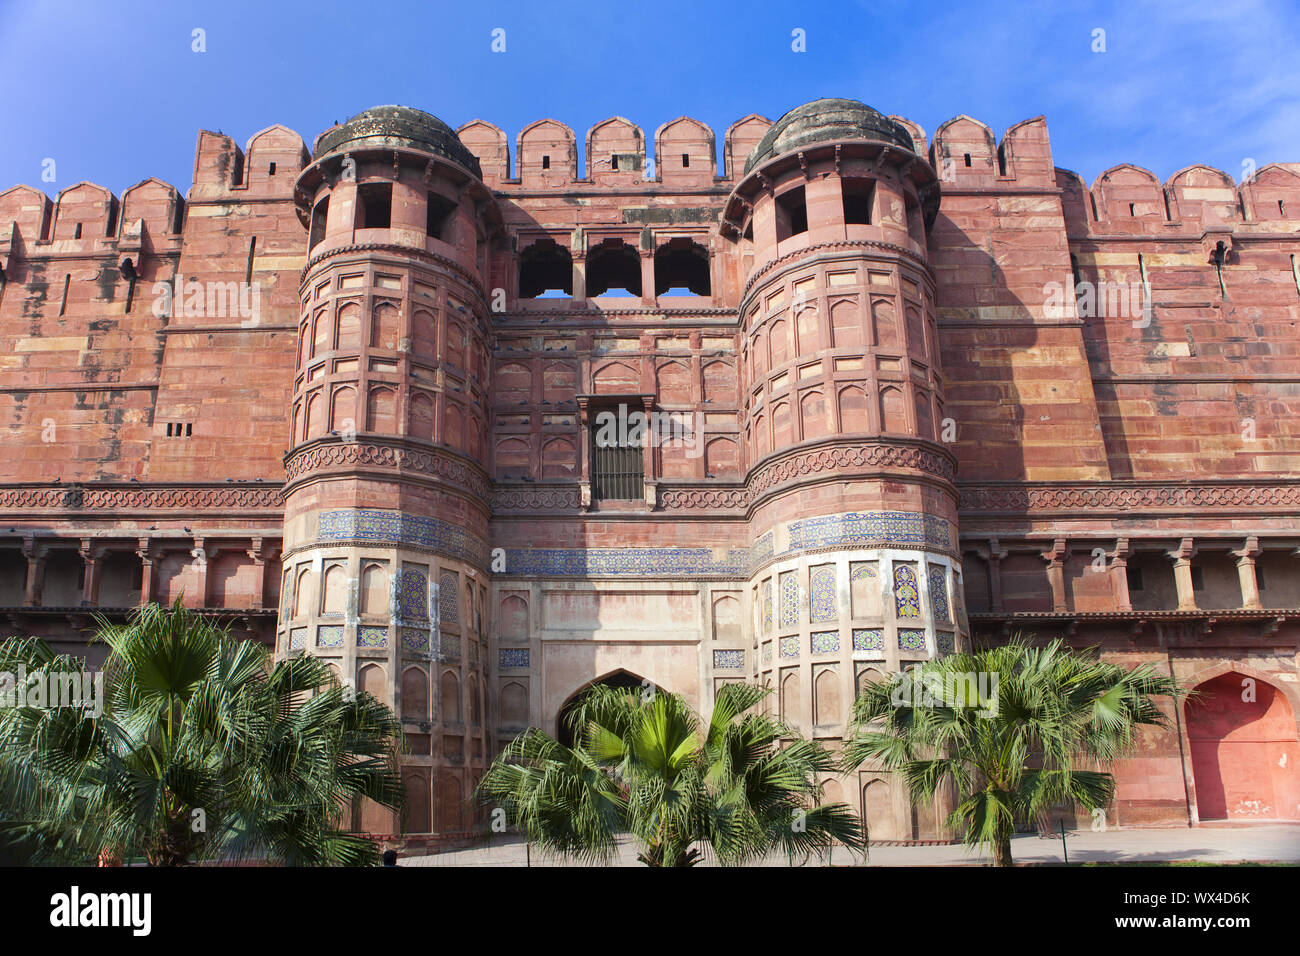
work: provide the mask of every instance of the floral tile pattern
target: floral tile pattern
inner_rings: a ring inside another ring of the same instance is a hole
[[[769,578],[763,581],[762,588],[763,629],[765,633],[770,633],[773,629],[773,607],[772,580]]]
[[[416,652],[423,652],[428,649],[429,641],[429,635],[427,630],[415,628],[403,628],[401,632],[403,649]]]
[[[762,661],[765,663],[771,662],[773,658],[773,644],[771,641],[767,641],[762,644]]]
[[[295,650],[304,649],[306,645],[307,628],[300,627],[291,629],[289,636],[289,650]]]
[[[937,652],[942,655],[951,654],[955,652],[955,636],[953,632],[949,631],[936,631],[936,644]]]
[[[785,572],[780,575],[780,625],[782,629],[798,626],[799,621],[799,591],[797,574],[793,572]]]
[[[376,626],[361,626],[358,630],[357,644],[358,648],[386,648],[388,644],[388,628]]]
[[[952,621],[948,599],[946,575],[944,567],[940,565],[930,564],[928,568],[928,587],[932,613],[935,620],[941,622],[948,623]]]
[[[900,562],[894,564],[894,589],[896,613],[897,617],[907,619],[921,617],[920,600],[916,573],[913,564]]]
[[[873,580],[878,577],[878,571],[876,562],[872,561],[868,562],[855,562],[850,565],[850,580],[853,582],[866,579]]]
[[[521,668],[526,668],[530,666],[530,651],[526,648],[503,648],[498,650],[498,665],[500,669]]]
[[[407,566],[402,569],[399,587],[399,615],[407,619],[425,619],[428,615],[428,585],[427,572],[423,569]]]
[[[924,652],[926,648],[925,630],[917,629],[898,629],[898,649],[913,652]]]
[[[439,580],[439,616],[441,622],[453,624],[459,623],[459,584],[458,575],[453,572],[443,572]]]
[[[824,631],[820,632],[813,632],[810,636],[812,654],[823,654],[838,653],[840,649],[840,636],[838,631]]]
[[[791,658],[799,656],[799,638],[794,636],[781,638],[779,644],[779,653],[782,658]]]
[[[713,650],[713,665],[714,669],[742,670],[744,665],[744,650]]]
[[[318,627],[317,638],[317,646],[322,647],[341,647],[344,642],[344,628],[340,625],[322,625]]]
[[[854,651],[878,653],[882,657],[885,649],[884,633],[883,629],[877,628],[868,628],[864,629],[852,629],[852,647]]]
[[[810,599],[811,621],[815,623],[831,622],[838,620],[838,606],[836,565],[831,564],[816,566],[810,570]]]

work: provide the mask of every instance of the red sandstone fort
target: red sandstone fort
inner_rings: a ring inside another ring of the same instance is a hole
[[[774,688],[768,704],[794,727],[835,744],[860,681],[1020,630],[1091,647],[1124,664],[1155,663],[1201,693],[1119,764],[1111,824],[1300,819],[1297,656],[1300,625],[1300,167],[1269,165],[1242,182],[1195,164],[1162,181],[1134,165],[1116,165],[1090,184],[1054,165],[1045,120],[1025,120],[1002,136],[961,115],[933,133],[852,100],[817,100],[772,121],[750,114],[724,132],[719,169],[714,131],[684,116],[655,131],[651,168],[643,130],[619,116],[595,125],[580,143],[565,124],[544,119],[520,131],[513,154],[503,131],[479,119],[456,130],[418,109],[378,106],[320,134],[310,152],[296,133],[275,125],[240,146],[224,135],[201,131],[189,193],[148,178],[118,196],[87,182],[48,196],[24,185],[0,193],[0,611],[5,635],[41,634],[62,650],[103,658],[87,641],[93,611],[118,619],[142,602],[184,600],[284,654],[313,653],[400,712],[409,740],[404,814],[359,807],[354,824],[371,832],[454,841],[481,825],[467,797],[500,745],[529,724],[555,733],[566,704],[594,681],[655,685],[707,709],[721,683],[748,679]],[[873,840],[935,839],[939,810],[912,807],[887,775],[865,768],[826,787],[866,816]],[[666,441],[595,440],[598,420],[639,414],[673,427]]]

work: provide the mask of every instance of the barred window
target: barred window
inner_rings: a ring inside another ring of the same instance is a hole
[[[592,424],[590,432],[591,456],[591,485],[594,500],[636,500],[642,498],[644,491],[644,451],[640,444],[632,440],[636,436],[627,434],[627,429],[617,430],[611,440],[610,429],[601,430],[598,415],[597,422]]]

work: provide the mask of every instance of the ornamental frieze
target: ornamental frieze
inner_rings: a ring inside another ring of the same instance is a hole
[[[1065,510],[1117,510],[1189,508],[1300,508],[1300,482],[1280,484],[1245,484],[1151,485],[1129,486],[1115,484],[1059,486],[968,486],[960,489],[960,509],[964,512],[1011,512]]]
[[[293,453],[286,463],[286,486],[317,470],[354,467],[374,467],[419,474],[466,490],[480,499],[487,499],[490,489],[486,477],[479,469],[460,459],[439,451],[414,449],[389,444],[355,441],[317,444]]]
[[[216,510],[280,512],[284,506],[279,486],[268,484],[263,486],[138,486],[134,485],[0,488],[0,509],[25,510],[38,509],[100,510],[125,512],[167,510],[192,511]]]

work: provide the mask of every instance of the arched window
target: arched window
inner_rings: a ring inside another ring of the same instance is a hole
[[[620,293],[637,298],[642,295],[641,267],[639,254],[636,249],[617,239],[607,241],[589,251],[587,258],[586,291],[588,296],[601,296],[609,292]]]
[[[692,295],[707,296],[711,294],[710,270],[708,252],[704,247],[686,238],[676,238],[657,248],[655,256],[655,295]]]
[[[560,297],[571,297],[573,269],[571,252],[550,239],[541,239],[523,251],[520,261],[519,298]]]

